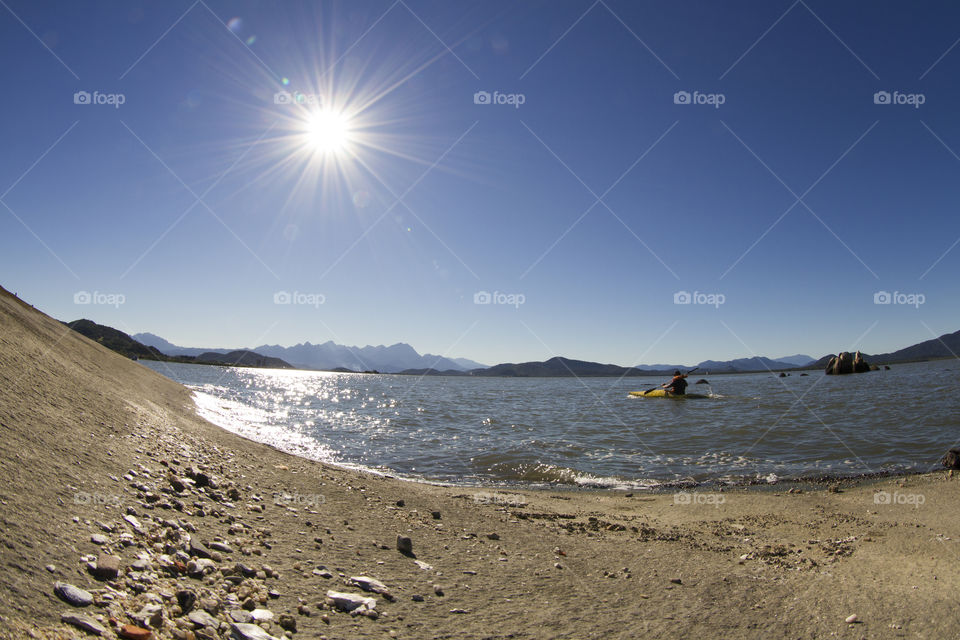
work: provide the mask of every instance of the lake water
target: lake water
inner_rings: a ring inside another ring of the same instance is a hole
[[[415,377],[236,368],[149,362],[143,364],[193,389],[199,413],[212,422],[244,436],[308,458],[415,479],[447,483],[522,485],[558,485],[639,488],[679,482],[741,482],[928,470],[937,466],[939,457],[960,440],[960,362],[949,360],[893,366],[891,370],[836,377],[817,371],[777,379],[773,374],[707,375],[710,385],[691,385],[688,392],[711,393],[707,399],[640,399],[628,397],[628,391],[647,388],[668,378],[533,378]]]

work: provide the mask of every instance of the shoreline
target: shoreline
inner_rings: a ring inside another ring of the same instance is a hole
[[[334,467],[246,439],[196,417],[188,389],[85,339],[0,291],[0,467],[0,589],[0,638],[95,638],[65,621],[82,615],[105,630],[100,637],[115,639],[123,625],[142,626],[159,640],[224,640],[255,615],[260,632],[275,638],[396,638],[489,639],[682,638],[711,634],[726,638],[951,638],[960,608],[953,597],[960,580],[950,568],[960,549],[959,484],[944,471],[842,484],[837,490],[789,492],[785,485],[686,493],[686,503],[673,495],[607,490],[549,490],[443,487]],[[59,581],[89,592],[93,603],[73,608],[53,591]],[[375,599],[375,606],[358,605],[353,616],[330,592]],[[398,537],[409,539],[413,549],[397,548]]]

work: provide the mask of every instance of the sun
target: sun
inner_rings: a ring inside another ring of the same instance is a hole
[[[350,118],[343,113],[330,110],[318,110],[308,115],[304,124],[304,142],[307,147],[316,153],[325,154],[338,154],[348,150],[352,139],[352,123]]]

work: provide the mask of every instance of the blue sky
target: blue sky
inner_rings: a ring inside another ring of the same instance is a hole
[[[408,342],[420,351],[494,362],[544,359],[556,355],[623,364],[826,353],[856,347],[875,354],[960,329],[956,288],[960,157],[958,12],[951,3],[703,2],[217,2],[6,2],[0,11],[3,100],[0,104],[0,284],[59,319],[89,318],[131,332],[150,331],[184,346],[230,347],[327,341],[361,345]],[[316,142],[307,125],[319,112],[341,124],[339,143]],[[897,293],[890,304],[874,304],[877,292]],[[284,104],[284,90],[301,104]]]

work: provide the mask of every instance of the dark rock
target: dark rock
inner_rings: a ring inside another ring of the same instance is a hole
[[[860,373],[872,370],[871,366],[864,360],[859,350],[854,355],[849,352],[842,352],[830,360],[824,372],[828,375],[844,375],[854,373]]]
[[[77,607],[83,607],[88,606],[93,603],[93,596],[89,592],[67,583],[60,582],[56,582],[54,589],[55,594],[70,605]]]
[[[705,379],[701,379],[697,381],[694,384],[698,385],[703,384],[708,384],[709,386],[709,382]]]
[[[943,457],[941,460],[941,464],[949,469],[960,469],[960,448],[951,448]]]
[[[277,624],[282,628],[292,633],[296,633],[297,629],[297,622],[293,615],[287,614],[280,614],[278,617]]]
[[[433,519],[437,520],[441,519],[441,512],[439,511],[432,511],[431,514],[433,518]]]
[[[397,550],[401,553],[408,556],[413,554],[412,541],[410,537],[402,536],[398,535],[397,540]]]
[[[779,372],[779,377],[782,378],[788,377],[787,376],[787,374],[783,372],[781,372],[780,374]]]
[[[195,592],[184,589],[176,592],[176,599],[183,615],[188,613],[195,607],[197,600],[197,596]]]
[[[396,501],[396,506],[399,507],[403,507],[405,506],[405,502],[402,498],[401,500]]]

